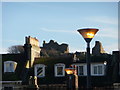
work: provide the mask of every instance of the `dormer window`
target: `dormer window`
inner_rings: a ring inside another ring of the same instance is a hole
[[[55,76],[57,77],[61,77],[65,76],[65,69],[64,71],[65,67],[65,64],[61,63],[56,64],[54,65],[55,71]]]
[[[87,74],[86,68],[87,68],[85,63],[81,64],[77,64],[76,67],[77,65],[77,70],[78,76],[86,76]]]
[[[45,77],[45,65],[43,64],[38,64],[34,66],[34,70],[36,78],[37,77]]]
[[[17,64],[16,62],[12,61],[5,61],[4,64],[4,73],[7,72],[15,72],[15,71]]]
[[[92,67],[92,75],[95,76],[103,76],[104,74],[105,69],[104,66],[105,68],[104,64],[93,64]]]

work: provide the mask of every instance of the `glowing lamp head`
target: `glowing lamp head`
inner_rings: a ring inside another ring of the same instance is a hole
[[[65,70],[67,74],[73,74],[74,72],[74,68],[66,68]]]
[[[86,34],[88,38],[93,38],[94,36],[94,34],[92,33],[88,33]]]
[[[98,31],[98,29],[92,28],[84,28],[86,29],[81,29],[77,30],[82,36],[85,40],[86,42],[90,42],[95,35]]]

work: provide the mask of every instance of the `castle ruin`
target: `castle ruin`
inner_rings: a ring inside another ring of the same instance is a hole
[[[45,43],[47,42],[43,41],[43,47],[41,47],[41,50],[42,56],[58,56],[62,54],[66,54],[69,53],[69,49],[68,44],[62,43],[63,44],[59,44],[53,40],[50,40],[49,43]]]

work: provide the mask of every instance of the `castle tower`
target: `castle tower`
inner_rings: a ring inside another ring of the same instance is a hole
[[[92,49],[92,54],[98,56],[103,53],[105,53],[105,51],[101,43],[102,42],[97,41],[96,40],[95,45]]]
[[[28,68],[32,67],[32,66],[34,62],[35,57],[40,57],[40,52],[41,50],[39,46],[39,41],[35,38],[29,36],[25,38],[25,42],[24,46],[25,52],[25,56],[27,63],[26,64],[26,68]]]

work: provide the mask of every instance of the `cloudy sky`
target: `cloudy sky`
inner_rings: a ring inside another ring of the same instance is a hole
[[[5,52],[7,48],[13,45],[23,45],[24,43],[25,36],[29,36],[35,37],[39,40],[40,44],[41,47],[44,39],[48,43],[51,39],[57,41],[59,44],[64,43],[70,44],[69,45],[70,52],[81,51],[85,51],[86,46],[86,42],[84,41],[82,37],[77,31],[78,29],[87,28],[95,28],[99,29],[99,31],[91,42],[91,48],[93,48],[95,44],[95,41],[100,41],[102,44],[106,52],[110,53],[114,50],[118,50],[118,3],[116,2],[3,2],[2,5],[2,49],[1,47],[0,52]]]

